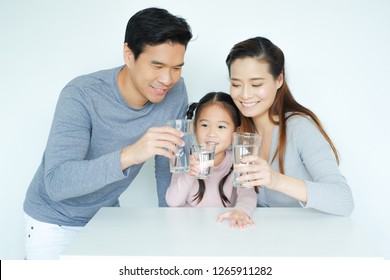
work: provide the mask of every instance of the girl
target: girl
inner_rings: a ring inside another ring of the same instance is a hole
[[[223,214],[223,218],[229,218],[232,226],[244,227],[249,224],[254,224],[250,217],[252,212],[256,206],[257,195],[253,187],[237,189],[233,188],[233,165],[232,152],[227,149],[231,146],[233,132],[237,129],[240,124],[240,114],[229,94],[221,92],[212,92],[207,94],[197,103],[192,104],[187,113],[187,118],[192,119],[195,109],[194,128],[196,139],[199,144],[212,143],[216,144],[213,173],[212,177],[203,180],[196,177],[198,173],[198,164],[193,157],[190,160],[190,173],[173,173],[171,183],[166,194],[166,201],[169,206],[178,207],[229,207],[234,206],[234,209]]]
[[[262,134],[263,140],[260,152],[260,157],[254,157],[245,161],[253,163],[235,170],[241,173],[240,179],[247,186],[261,186],[258,197],[258,205],[266,207],[280,206],[314,208],[324,212],[346,216],[351,214],[354,206],[351,190],[345,179],[338,168],[339,158],[335,147],[315,114],[297,102],[287,86],[283,52],[268,39],[260,37],[256,37],[237,43],[231,50],[226,60],[230,79],[230,92],[234,102],[244,116],[246,122],[241,125],[242,130]]]

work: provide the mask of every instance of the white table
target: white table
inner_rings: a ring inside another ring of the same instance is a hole
[[[335,216],[309,209],[295,208],[257,208],[252,216],[257,226],[251,226],[245,229],[231,228],[228,221],[216,223],[217,216],[227,209],[213,208],[102,208],[61,255],[60,259],[98,257],[155,256],[207,256],[211,257],[228,256],[267,257],[345,257],[382,258],[363,233],[354,223],[352,218]]]

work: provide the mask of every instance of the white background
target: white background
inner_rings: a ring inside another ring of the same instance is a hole
[[[123,63],[122,51],[125,28],[129,17],[142,8],[153,6],[162,7],[187,19],[193,30],[194,39],[188,46],[183,73],[191,101],[196,101],[209,91],[228,91],[229,87],[227,70],[224,61],[229,50],[236,42],[255,36],[266,36],[285,52],[287,80],[297,100],[314,111],[319,116],[341,154],[341,168],[353,191],[356,206],[352,217],[386,258],[390,260],[390,210],[389,157],[389,113],[390,25],[390,2],[377,0],[357,1],[350,0],[296,1],[287,0],[195,1],[163,0],[158,1],[100,0],[69,1],[37,0],[1,0],[0,5],[0,195],[0,259],[24,259],[24,230],[22,206],[26,190],[41,160],[59,93],[66,83],[78,75],[118,66]],[[137,207],[155,207],[157,203],[152,161],[148,161],[135,182],[121,198],[122,206]]]

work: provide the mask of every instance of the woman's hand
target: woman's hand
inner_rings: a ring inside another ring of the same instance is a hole
[[[248,226],[246,225],[254,225],[254,223],[250,217],[243,211],[241,210],[236,209],[223,213],[218,216],[217,222],[221,222],[225,219],[230,219],[230,226],[235,227],[244,228]]]
[[[242,174],[236,179],[242,182],[244,187],[264,186],[270,189],[276,189],[279,179],[280,174],[274,171],[268,163],[268,162],[256,156],[249,156],[242,159],[241,162],[244,165],[234,166],[234,171]]]
[[[234,171],[242,174],[237,179],[242,182],[244,187],[248,187],[261,186],[283,193],[296,199],[304,203],[308,202],[307,201],[307,189],[304,180],[290,176],[285,175],[277,172],[272,169],[268,162],[256,156],[248,156],[241,161],[245,165],[235,166]],[[250,163],[246,165],[245,163]]]

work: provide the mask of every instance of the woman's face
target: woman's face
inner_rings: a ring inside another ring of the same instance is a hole
[[[237,59],[230,65],[230,93],[236,105],[244,116],[251,117],[255,119],[268,117],[268,111],[274,102],[277,91],[283,83],[283,76],[282,74],[275,80],[269,72],[267,63],[248,57],[246,58]]]
[[[199,144],[211,143],[215,143],[215,162],[217,166],[223,159],[225,155],[225,151],[231,144],[232,140],[232,136],[235,129],[234,122],[229,113],[221,106],[216,104],[212,104],[207,106],[202,109],[198,117],[195,125],[196,137]]]

